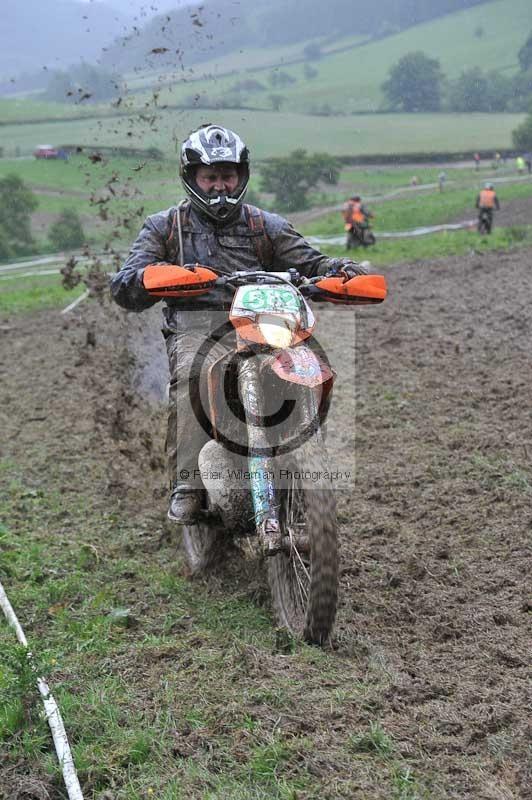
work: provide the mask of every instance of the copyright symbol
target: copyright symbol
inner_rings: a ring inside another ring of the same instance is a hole
[[[231,397],[231,381],[235,379],[230,372],[231,365],[238,367],[238,356],[232,339],[226,340],[225,337],[234,334],[233,326],[228,320],[209,334],[201,343],[196,352],[190,369],[189,382],[189,396],[193,413],[206,434],[212,438],[212,422],[208,402],[203,404],[199,388],[200,382],[209,365],[213,348],[219,343],[227,348],[228,353],[233,353],[232,361],[227,365],[218,396],[219,403],[222,393],[225,406],[240,423],[246,423],[246,414],[240,398]],[[309,391],[309,414],[303,414],[302,424],[294,424],[291,434],[260,449],[260,455],[283,454],[296,449],[314,434],[321,424],[319,405],[320,401]],[[216,438],[229,452],[248,457],[250,452],[246,435],[242,441],[235,441],[234,432],[229,425],[228,431],[217,430]],[[261,422],[265,427],[286,424],[295,407],[294,399],[288,398],[275,413],[271,413]],[[325,352],[317,340],[313,338],[311,350],[328,366],[329,361]],[[266,395],[266,399],[271,401],[272,390],[261,387],[261,391],[270,391],[270,395]],[[285,389],[290,385],[287,381],[282,383]],[[251,425],[257,425],[257,421],[251,420]]]
[[[181,480],[186,480],[189,478],[190,474],[189,470],[183,469],[182,469],[179,474]]]

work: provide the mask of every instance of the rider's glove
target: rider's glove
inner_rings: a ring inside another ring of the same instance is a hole
[[[368,274],[368,270],[369,262],[358,263],[345,259],[335,259],[330,262],[327,270],[325,274],[327,277],[344,276],[349,279],[358,275],[363,275]]]

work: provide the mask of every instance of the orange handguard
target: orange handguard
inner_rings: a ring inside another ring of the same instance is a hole
[[[153,296],[166,297],[182,297],[202,294],[208,292],[214,284],[218,276],[209,268],[196,264],[193,269],[190,269],[177,265],[162,262],[148,265],[144,270],[143,281],[144,288]]]
[[[314,284],[321,292],[321,299],[338,303],[352,303],[361,304],[382,302],[386,298],[387,292],[386,279],[381,275],[372,274],[356,276],[346,280],[340,276],[326,277]]]

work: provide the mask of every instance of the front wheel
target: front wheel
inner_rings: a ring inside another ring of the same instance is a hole
[[[375,245],[376,241],[375,237],[371,230],[367,229],[364,234],[364,246],[371,246]]]
[[[310,643],[323,644],[329,639],[333,628],[337,604],[338,558],[335,497],[330,483],[324,476],[328,472],[326,460],[323,455],[323,445],[314,441],[303,446],[283,459],[283,476],[288,476],[278,492],[280,529],[284,548],[275,555],[268,557],[268,577],[274,605],[279,624]]]
[[[478,223],[478,232],[481,234],[490,234],[492,227],[492,220],[488,215],[484,214],[480,216]]]

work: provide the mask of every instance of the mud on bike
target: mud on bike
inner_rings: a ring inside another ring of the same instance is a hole
[[[199,454],[198,467],[205,489],[203,514],[196,524],[183,526],[183,545],[191,572],[201,572],[213,564],[229,541],[245,536],[264,555],[275,614],[279,625],[309,642],[321,644],[330,639],[337,607],[338,557],[335,499],[322,428],[330,401],[334,374],[323,351],[311,336],[316,322],[308,300],[350,304],[379,304],[387,296],[384,277],[375,275],[304,278],[295,270],[284,272],[251,271],[220,274],[213,268],[200,266],[150,265],[144,274],[144,286],[156,297],[180,297],[207,292],[216,287],[233,293],[227,326],[233,336],[231,348],[206,369],[207,408],[202,408],[200,421],[211,437]]]

